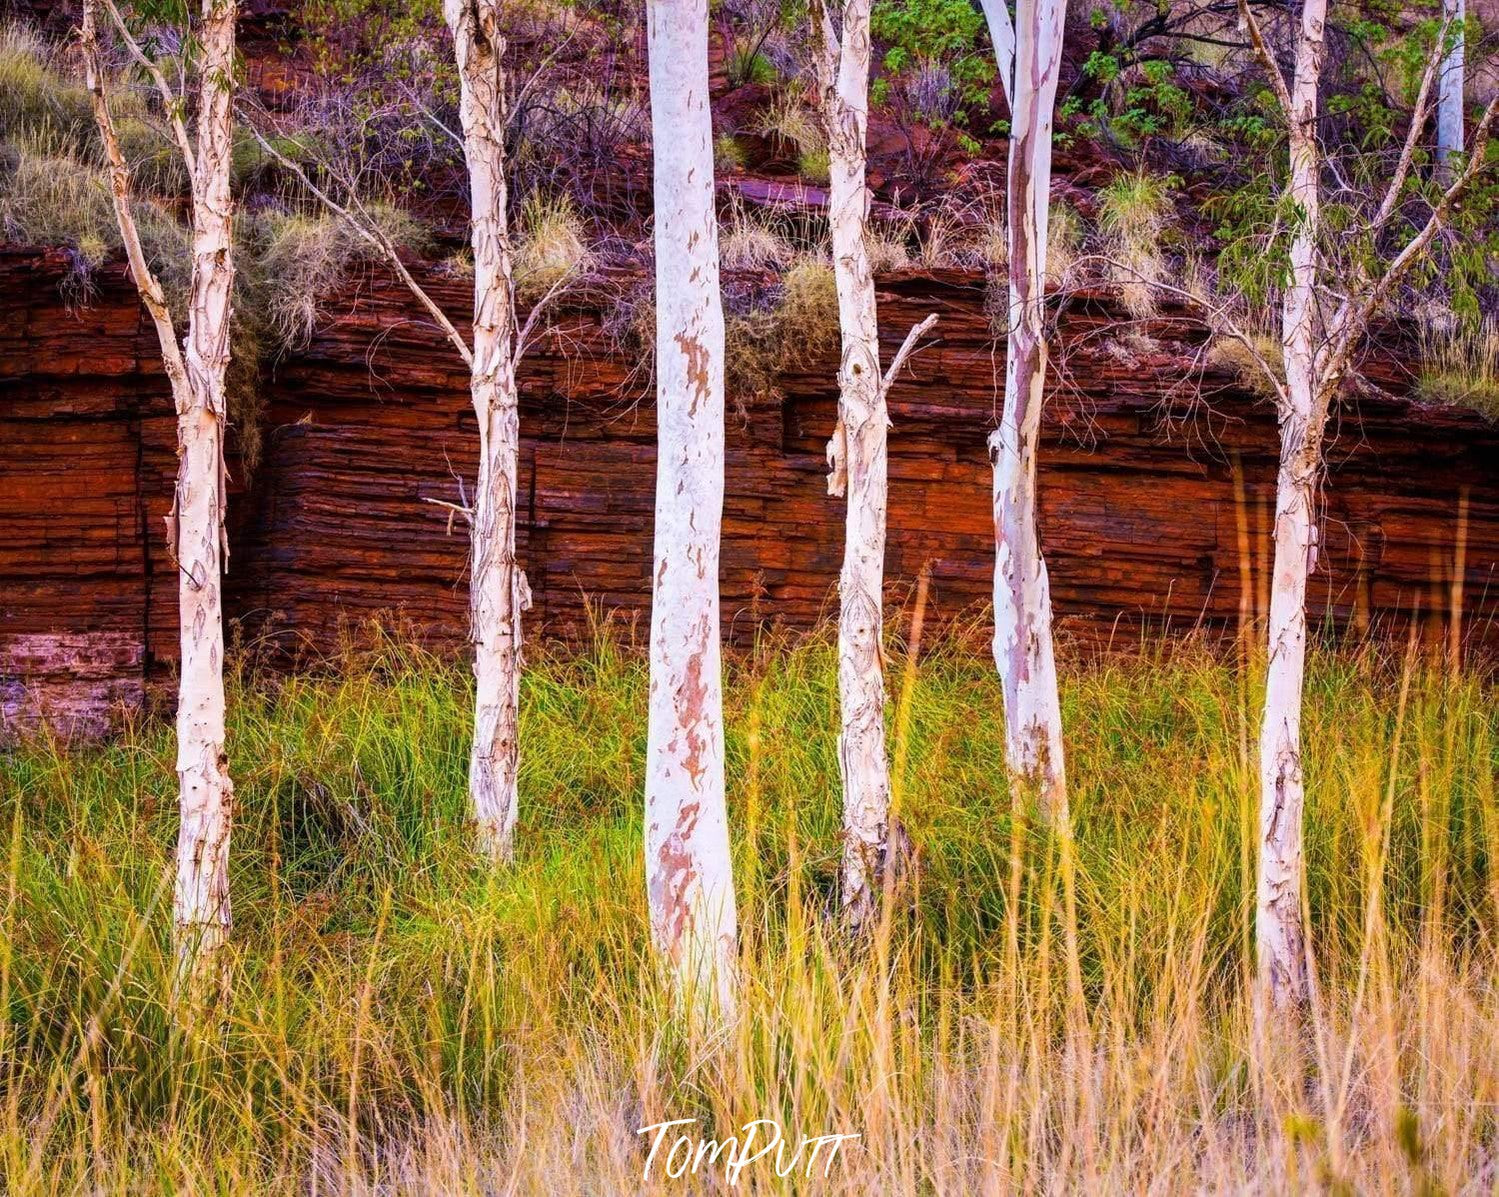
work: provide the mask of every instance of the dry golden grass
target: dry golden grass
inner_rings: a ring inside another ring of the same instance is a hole
[[[836,276],[831,262],[823,254],[805,253],[797,257],[783,275],[781,295],[775,311],[777,340],[781,366],[803,366],[835,352],[841,335]]]
[[[1421,369],[1417,384],[1417,394],[1426,399],[1473,408],[1492,420],[1499,420],[1499,322],[1489,318],[1479,322],[1461,322],[1444,332],[1424,323],[1421,328]]]
[[[1275,383],[1285,384],[1283,348],[1278,338],[1268,333],[1246,332],[1246,336],[1252,341],[1253,351],[1237,336],[1221,335],[1214,337],[1208,345],[1207,360],[1214,367],[1232,373],[1240,385],[1247,390],[1266,398],[1275,399],[1278,393]],[[1266,373],[1266,365],[1274,373],[1274,381]]]
[[[871,945],[850,945],[827,916],[837,860],[836,657],[825,639],[733,659],[728,674],[729,790],[743,946],[742,1014],[718,1039],[680,1025],[649,963],[639,838],[645,674],[639,657],[602,638],[590,654],[534,661],[524,686],[521,856],[512,871],[488,876],[466,851],[462,815],[468,681],[460,666],[391,644],[291,679],[236,672],[230,742],[240,804],[234,849],[234,989],[220,1029],[188,1039],[171,1029],[164,938],[173,824],[170,728],[148,722],[101,749],[32,741],[0,760],[5,865],[0,883],[0,1172],[6,1192],[538,1193],[1491,1192],[1495,1182],[1499,1036],[1496,972],[1499,728],[1493,681],[1359,648],[1314,653],[1307,698],[1309,902],[1318,991],[1304,1021],[1257,1041],[1247,1000],[1257,669],[1193,647],[1075,663],[1063,678],[1076,833],[1072,846],[1047,836],[1001,783],[997,685],[984,658],[943,645],[912,672],[892,726],[898,804],[917,856]],[[859,1134],[816,1179],[775,1177],[773,1152],[729,1184],[721,1167],[680,1180],[644,1179],[651,1123],[689,1118],[717,1139],[758,1118],[776,1118],[789,1135]]]
[[[588,243],[588,229],[568,196],[546,198],[532,195],[524,205],[520,214],[513,266],[516,292],[524,298],[540,298],[554,288],[587,272],[593,264],[595,256]]]

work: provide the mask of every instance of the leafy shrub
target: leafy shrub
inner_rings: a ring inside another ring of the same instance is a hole
[[[1106,51],[1098,50],[1090,54],[1083,66],[1084,75],[1102,85],[1102,94],[1086,107],[1077,96],[1062,106],[1063,119],[1086,112],[1076,128],[1084,136],[1107,139],[1127,148],[1137,148],[1154,136],[1182,137],[1193,111],[1190,93],[1177,82],[1177,65],[1166,58],[1128,61],[1125,50]]]
[[[966,124],[966,109],[986,103],[995,72],[992,54],[979,36],[986,25],[977,7],[964,0],[878,0],[871,11],[871,33],[886,46],[882,61],[885,74],[876,81],[871,95],[876,104],[902,103],[912,117],[933,124],[955,119],[960,124]]]

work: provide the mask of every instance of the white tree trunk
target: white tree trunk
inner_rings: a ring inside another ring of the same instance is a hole
[[[516,504],[519,440],[515,323],[503,140],[506,122],[502,59],[504,48],[498,0],[445,0],[445,14],[454,37],[460,84],[460,108],[471,195],[471,238],[475,277],[470,393],[478,422],[480,449],[476,494],[470,518],[471,552],[471,627],[476,685],[475,718],[469,777],[471,813],[480,850],[497,864],[512,859],[519,759],[518,713],[521,660],[521,614],[530,604],[529,587],[516,559]]]
[[[1063,826],[1068,818],[1060,705],[1053,645],[1049,584],[1038,536],[1036,467],[1047,361],[1044,300],[1053,111],[1062,43],[1064,7],[1060,0],[1022,0],[1017,8],[1008,175],[1008,219],[1010,296],[1005,399],[1000,427],[990,438],[996,542],[994,659],[1004,691],[1007,765],[1012,776],[1035,788],[1042,812],[1052,823]]]
[[[1455,172],[1454,157],[1462,152],[1464,145],[1465,42],[1464,36],[1465,0],[1444,0],[1443,7],[1444,20],[1448,25],[1444,32],[1454,40],[1440,67],[1437,112],[1437,141],[1436,152],[1439,178],[1450,184]]]
[[[1240,20],[1261,59],[1288,121],[1289,195],[1296,213],[1289,255],[1289,276],[1281,309],[1285,385],[1266,372],[1278,394],[1281,436],[1265,706],[1260,742],[1261,777],[1256,914],[1258,1015],[1304,1005],[1309,995],[1305,932],[1302,916],[1304,794],[1300,724],[1306,653],[1306,590],[1317,555],[1316,489],[1323,466],[1323,442],[1330,406],[1368,322],[1416,261],[1420,260],[1479,171],[1499,109],[1499,96],[1488,104],[1474,132],[1469,161],[1436,202],[1424,225],[1384,266],[1378,278],[1362,267],[1335,289],[1319,289],[1320,186],[1321,150],[1317,137],[1318,89],[1323,59],[1327,0],[1304,0],[1292,83],[1288,86],[1247,1],[1239,0]],[[1443,52],[1439,41],[1427,65],[1401,152],[1368,229],[1374,241],[1398,210],[1427,116],[1431,84]]]
[[[169,117],[191,179],[193,228],[191,277],[185,346],[179,346],[163,290],[147,264],[132,209],[129,168],[123,156],[108,105],[96,30],[98,0],[85,0],[81,32],[88,85],[109,168],[115,213],[134,279],[155,326],[177,413],[179,465],[172,511],[167,520],[169,546],[178,570],[180,651],[176,765],[179,777],[179,833],[173,909],[178,998],[191,1010],[220,999],[225,979],[220,956],[230,928],[228,865],[233,793],[226,757],[221,574],[227,550],[224,534],[225,500],[224,437],[233,281],[231,168],[236,6],[233,0],[204,0],[198,31],[199,104],[196,146],[191,145],[179,115]],[[145,59],[114,7],[105,5],[135,55]],[[160,89],[167,90],[163,76],[148,63]]]
[[[231,169],[236,5],[233,0],[204,0],[199,39],[201,49],[196,154],[193,176],[193,256],[185,353],[189,407],[178,412],[179,467],[175,505],[178,568],[181,672],[177,721],[181,819],[175,899],[175,923],[182,974],[209,984],[230,925],[228,866],[233,794],[225,750],[224,647],[221,602],[225,506],[224,433],[226,415],[225,376],[230,357],[230,327],[233,281]]]
[[[844,556],[840,575],[839,678],[841,725],[838,755],[843,786],[844,844],[842,894],[846,914],[854,927],[864,926],[876,909],[888,846],[890,786],[885,739],[885,694],[882,651],[883,575],[887,527],[887,409],[882,382],[875,291],[865,241],[869,199],[865,183],[870,7],[866,0],[848,0],[842,5],[841,39],[823,12],[824,40],[819,62],[823,118],[829,134],[831,239],[842,335],[839,413],[830,453],[829,492],[847,496]]]
[[[1308,577],[1316,558],[1315,498],[1328,400],[1334,383],[1320,352],[1324,330],[1318,324],[1316,245],[1320,230],[1319,149],[1317,142],[1317,91],[1322,61],[1326,0],[1305,0],[1295,70],[1289,97],[1289,196],[1300,214],[1290,249],[1290,274],[1282,305],[1282,343],[1287,385],[1280,412],[1281,450],[1278,478],[1265,708],[1260,743],[1261,780],[1257,893],[1257,951],[1261,992],[1276,1009],[1301,1003],[1307,995],[1301,902],[1303,785],[1300,722],[1306,646],[1305,600]]]
[[[718,574],[724,462],[724,327],[720,296],[709,91],[707,0],[647,0],[654,176],[658,449],[645,805],[645,867],[654,944],[692,1005],[729,1018],[735,1006],[737,926],[725,808]]]

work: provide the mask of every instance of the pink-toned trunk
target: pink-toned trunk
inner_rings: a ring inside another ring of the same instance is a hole
[[[724,461],[724,327],[720,296],[711,121],[709,109],[707,0],[647,0],[654,167],[658,445],[645,801],[645,867],[653,942],[690,1006],[728,1018],[736,1005],[737,924],[725,807],[718,573]]]
[[[1014,25],[1015,44],[1008,182],[1008,219],[1010,295],[1005,398],[1000,427],[990,437],[996,543],[994,660],[1001,679],[1005,702],[1007,767],[1012,776],[1034,790],[1043,815],[1059,826],[1068,818],[1060,705],[1053,644],[1049,583],[1040,544],[1037,517],[1037,458],[1047,361],[1044,292],[1051,167],[1051,132],[1065,12],[1060,0],[1020,0]]]

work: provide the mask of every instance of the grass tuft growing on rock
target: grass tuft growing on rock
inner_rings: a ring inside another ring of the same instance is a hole
[[[1252,344],[1247,346],[1239,337],[1222,334],[1214,337],[1208,344],[1207,361],[1211,366],[1230,372],[1244,389],[1267,399],[1275,399],[1279,396],[1275,383],[1285,386],[1284,353],[1280,339],[1271,333],[1248,331],[1244,334]],[[1266,374],[1265,365],[1274,373],[1274,380]]]
[[[1102,189],[1099,196],[1099,227],[1104,240],[1110,275],[1127,310],[1137,318],[1148,318],[1157,312],[1156,285],[1163,281],[1166,267],[1162,242],[1171,214],[1168,179],[1143,171],[1122,174]]]
[[[1456,322],[1445,332],[1423,324],[1420,350],[1421,362],[1416,391],[1423,399],[1469,407],[1480,412],[1490,420],[1499,420],[1499,322],[1489,318],[1481,321]]]
[[[795,159],[799,176],[813,183],[826,185],[829,179],[830,159],[826,132],[816,112],[810,109],[794,94],[784,93],[775,99],[760,119],[756,131],[779,141],[789,149]]]
[[[351,270],[359,263],[376,260],[376,251],[342,219],[332,214],[268,211],[256,217],[250,236],[257,305],[279,349],[303,348],[309,341],[325,304],[347,281]],[[365,209],[391,243],[419,250],[426,241],[425,229],[409,214],[385,205],[367,205]]]
[[[517,293],[524,298],[539,299],[561,284],[586,272],[595,259],[588,243],[587,227],[570,199],[565,194],[548,198],[534,195],[525,202],[519,217],[513,267]]]
[[[803,366],[837,350],[841,334],[836,277],[831,262],[822,255],[807,253],[798,257],[786,271],[782,280],[782,292],[776,311],[778,337],[784,365]]]

